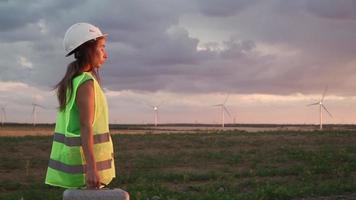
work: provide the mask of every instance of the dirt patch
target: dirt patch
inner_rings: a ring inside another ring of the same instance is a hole
[[[26,129],[21,128],[17,129],[9,128],[0,128],[0,136],[9,136],[13,137],[24,136],[48,136],[53,135],[55,129],[43,128],[30,127]]]

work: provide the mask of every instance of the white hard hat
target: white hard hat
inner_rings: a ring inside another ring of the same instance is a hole
[[[95,39],[99,37],[103,37],[108,35],[107,34],[103,34],[98,27],[88,23],[77,23],[73,25],[66,31],[64,38],[63,44],[66,52],[66,56],[68,56],[72,54],[77,47],[90,40]]]

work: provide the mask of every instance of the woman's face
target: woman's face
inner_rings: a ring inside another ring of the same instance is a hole
[[[95,52],[96,56],[95,65],[93,65],[99,68],[103,65],[108,57],[105,47],[106,43],[106,38],[99,38],[98,41]]]

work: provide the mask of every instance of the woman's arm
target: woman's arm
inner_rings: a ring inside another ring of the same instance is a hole
[[[94,140],[92,124],[94,119],[94,110],[95,102],[94,85],[92,79],[84,83],[78,88],[77,95],[76,99],[80,117],[80,127],[82,146],[86,162],[86,184],[88,188],[99,188],[100,184],[100,178],[97,170],[96,165],[94,154]]]

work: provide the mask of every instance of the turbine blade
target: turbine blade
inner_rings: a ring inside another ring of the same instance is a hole
[[[330,117],[334,118],[333,117],[326,107],[323,105],[322,106],[324,109],[330,116]]]
[[[225,99],[223,103],[222,102],[223,106],[227,101],[230,95],[231,94],[228,94]]]
[[[223,106],[223,104],[217,104],[215,105],[211,105],[214,106]]]
[[[227,112],[231,119],[231,117],[232,117],[230,113],[224,105],[223,108],[226,112]]]
[[[306,106],[319,105],[319,102],[315,102],[317,103],[314,103],[306,105]]]

